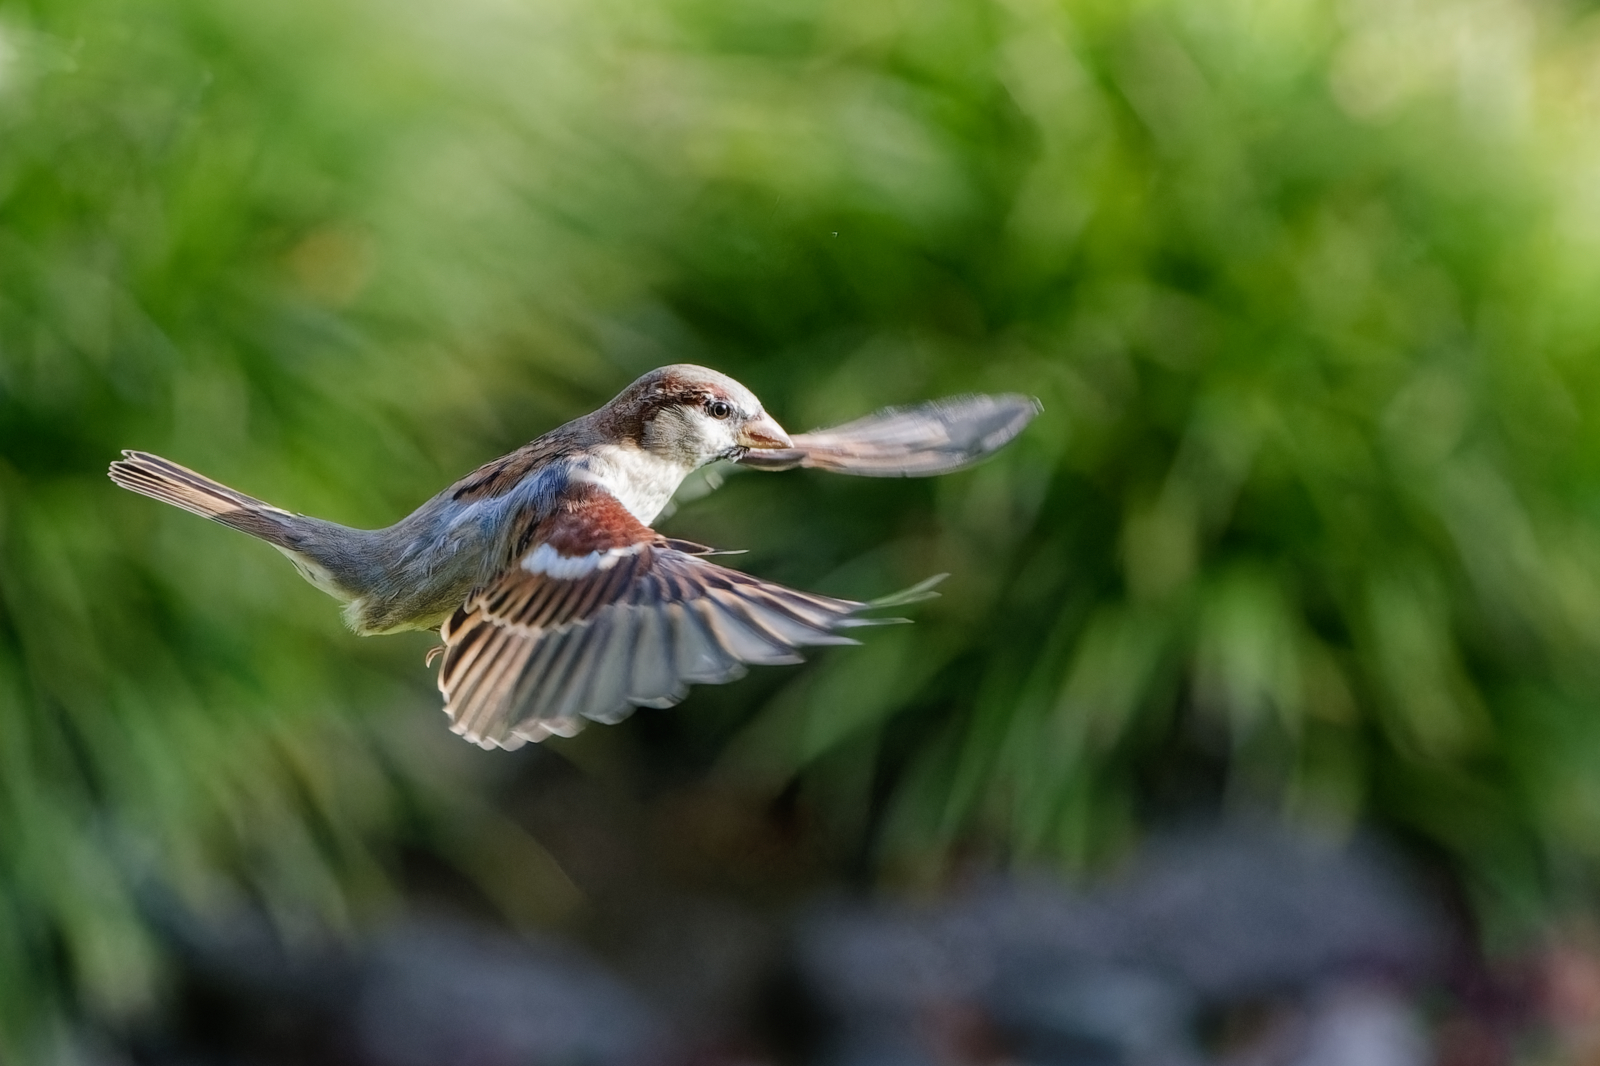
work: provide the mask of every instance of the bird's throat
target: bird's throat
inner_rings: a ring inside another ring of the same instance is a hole
[[[633,445],[601,445],[574,465],[572,476],[574,480],[594,484],[611,494],[642,524],[649,526],[661,512],[693,468],[681,462]]]

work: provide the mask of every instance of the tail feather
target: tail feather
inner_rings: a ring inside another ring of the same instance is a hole
[[[296,516],[239,492],[173,462],[152,454],[129,450],[123,452],[124,458],[110,463],[110,479],[123,488],[170,504],[259,538],[281,548],[290,549],[297,547],[293,534]]]

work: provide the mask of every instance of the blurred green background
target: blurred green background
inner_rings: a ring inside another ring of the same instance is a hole
[[[582,902],[539,840],[495,808],[495,787],[533,755],[477,752],[449,735],[423,659],[427,635],[361,640],[341,629],[336,608],[261,544],[112,487],[103,470],[121,447],[154,450],[290,509],[367,527],[390,523],[464,471],[602,402],[641,371],[672,361],[704,362],[741,378],[791,431],[962,390],[1031,392],[1045,411],[1018,443],[978,470],[923,483],[741,473],[666,521],[670,534],[749,551],[739,566],[802,587],[867,598],[949,570],[943,596],[905,627],[553,746],[626,789],[667,772],[802,806],[832,867],[908,885],[937,884],[957,863],[1103,865],[1160,821],[1198,811],[1274,810],[1333,834],[1376,823],[1453,871],[1489,944],[1512,944],[1593,897],[1600,822],[1600,21],[1580,7],[1501,0],[1137,0],[742,0],[474,0],[446,5],[368,0],[8,0],[0,6],[0,1040],[20,1041],[55,1009],[133,1015],[161,995],[163,962],[140,901],[158,890],[206,914],[252,899],[280,918],[358,924],[394,905],[397,854],[419,848],[460,869],[516,921],[554,920]]]

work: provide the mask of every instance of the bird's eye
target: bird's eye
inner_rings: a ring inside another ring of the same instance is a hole
[[[730,417],[733,413],[733,409],[731,405],[725,401],[719,400],[708,401],[707,408],[708,413],[714,418],[720,420],[724,420]]]

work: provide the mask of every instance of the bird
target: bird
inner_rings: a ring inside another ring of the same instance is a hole
[[[454,732],[483,748],[512,749],[553,736],[572,737],[588,722],[615,723],[641,707],[668,707],[684,699],[690,685],[731,682],[749,665],[798,663],[802,647],[858,643],[846,633],[853,628],[889,621],[864,612],[925,598],[935,577],[897,597],[864,602],[795,590],[714,562],[715,549],[662,535],[651,527],[690,473],[721,460],[764,471],[810,468],[864,476],[926,476],[954,471],[981,460],[1016,437],[1040,409],[1037,401],[1022,395],[970,395],[886,410],[831,428],[790,437],[750,390],[722,372],[681,363],[649,371],[600,407],[469,473],[387,528],[366,531],[280,509],[154,454],[128,449],[109,468],[115,484],[242,531],[275,547],[316,588],[344,602],[344,621],[359,635],[437,629],[443,642],[428,654],[441,659],[437,681]]]

